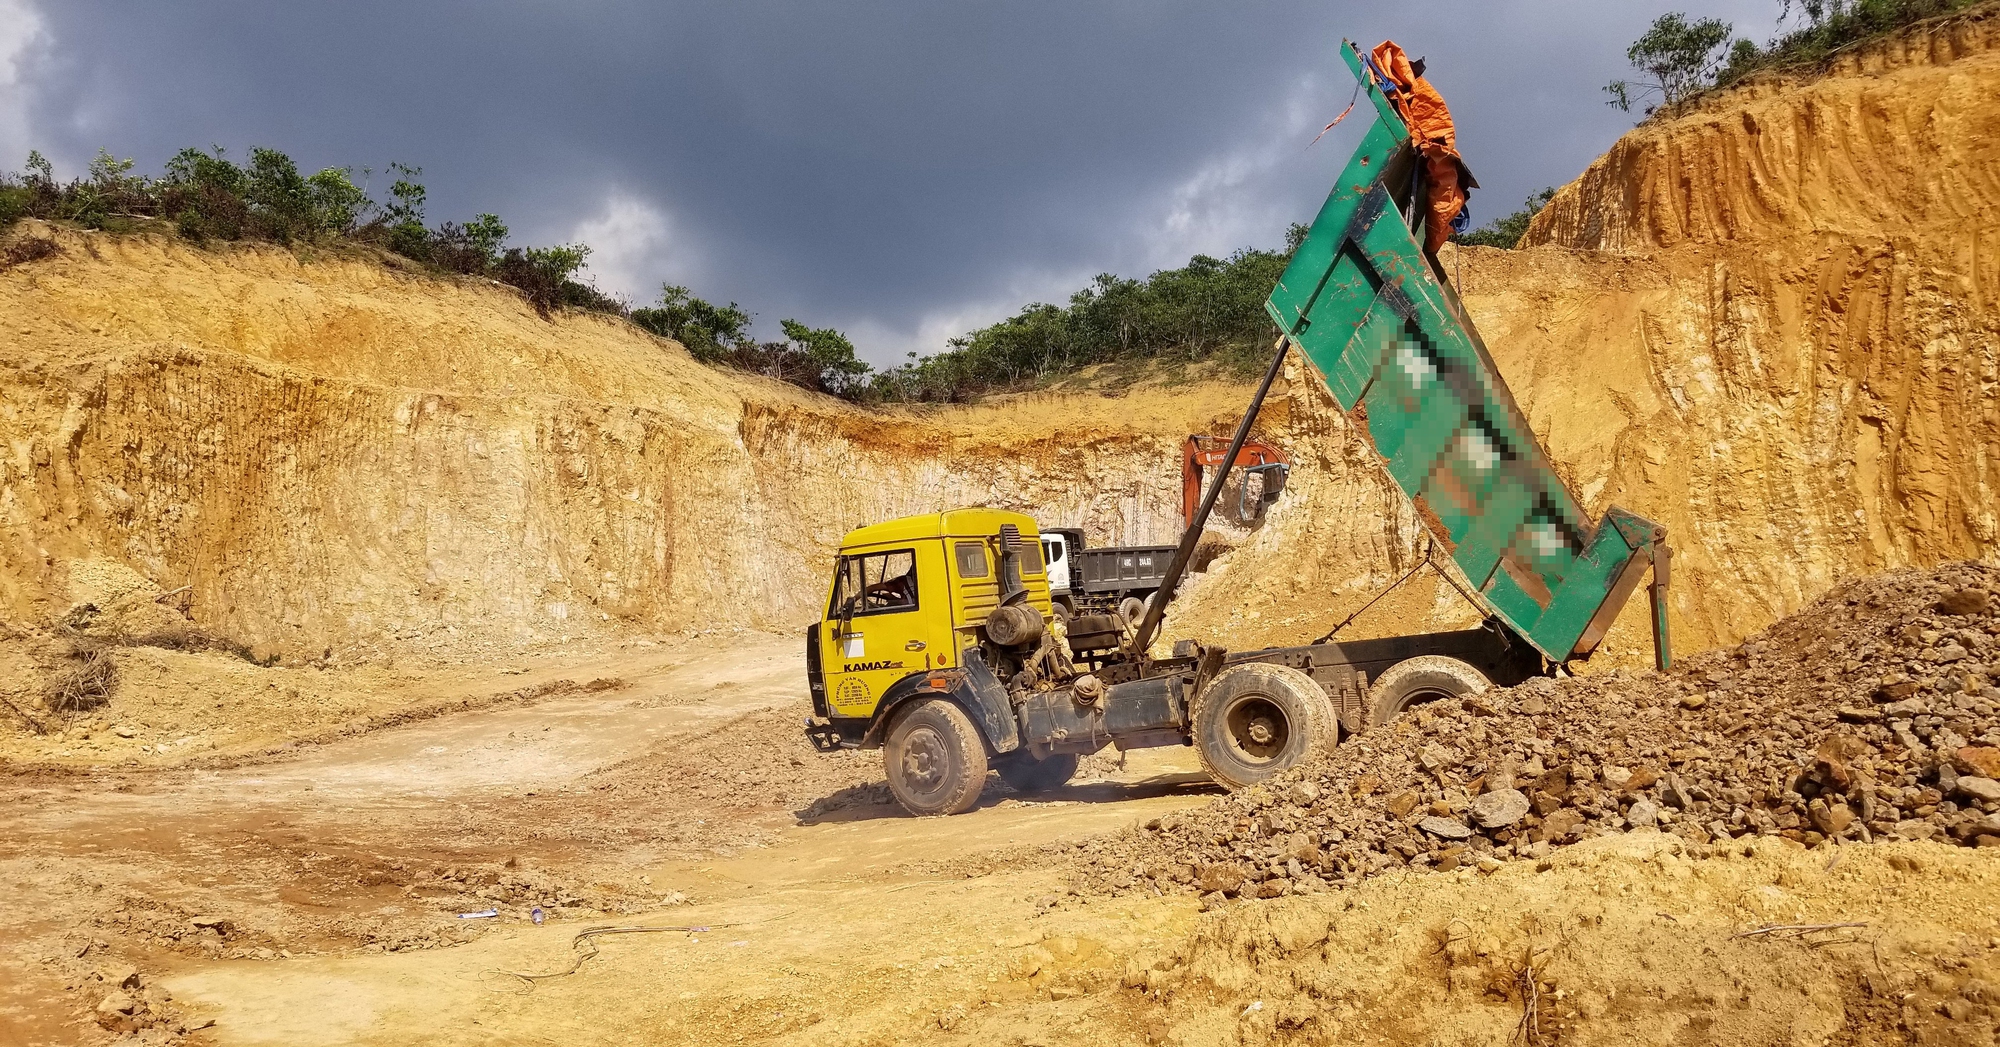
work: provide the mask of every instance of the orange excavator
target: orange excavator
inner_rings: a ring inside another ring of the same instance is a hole
[[[1277,448],[1256,439],[1245,439],[1232,461],[1229,455],[1230,439],[1196,434],[1188,437],[1183,448],[1183,526],[1192,526],[1198,511],[1203,489],[1204,470],[1214,468],[1240,468],[1244,470],[1237,515],[1238,521],[1247,522],[1261,516],[1265,508],[1282,492],[1290,470],[1289,458]],[[1251,505],[1249,477],[1253,475],[1262,476],[1261,495]]]

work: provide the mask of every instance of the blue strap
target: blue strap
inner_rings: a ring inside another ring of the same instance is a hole
[[[1380,87],[1386,95],[1393,95],[1401,90],[1394,80],[1384,72],[1369,53],[1362,53],[1361,57],[1364,63],[1371,72]]]

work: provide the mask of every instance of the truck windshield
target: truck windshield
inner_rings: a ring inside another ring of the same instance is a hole
[[[909,549],[844,557],[841,562],[829,613],[831,617],[844,618],[867,614],[916,609],[918,602],[914,552]]]

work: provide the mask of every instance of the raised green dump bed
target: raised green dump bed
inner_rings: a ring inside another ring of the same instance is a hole
[[[1650,565],[1656,657],[1663,669],[1669,662],[1664,599],[1668,557],[1663,527],[1615,506],[1594,523],[1549,463],[1463,308],[1412,230],[1414,152],[1403,120],[1369,76],[1351,41],[1341,53],[1374,106],[1376,117],[1267,302],[1268,313],[1320,372],[1336,399],[1364,429],[1393,476],[1484,601],[1486,608],[1552,661],[1583,657],[1593,652]]]

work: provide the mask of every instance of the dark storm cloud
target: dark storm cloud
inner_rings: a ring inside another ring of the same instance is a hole
[[[1346,124],[1308,151],[1311,135],[1346,104],[1353,85],[1334,53],[1343,34],[1370,44],[1388,36],[1423,56],[1459,120],[1462,147],[1486,188],[1473,198],[1478,221],[1515,208],[1532,189],[1569,180],[1632,121],[1603,105],[1602,83],[1627,74],[1621,52],[1658,10],[1628,3],[885,3],[265,3],[0,0],[0,19],[39,16],[43,31],[31,47],[16,44],[15,130],[0,111],[0,145],[20,136],[74,168],[103,145],[152,169],[182,145],[279,146],[308,166],[408,163],[425,168],[433,221],[495,211],[531,242],[588,236],[601,282],[641,299],[668,278],[753,308],[767,330],[783,315],[847,328],[875,360],[941,347],[942,338],[1009,312],[1029,297],[1055,298],[1099,270],[1136,275],[1204,253],[1280,243],[1285,223],[1310,217],[1360,128]],[[1776,0],[1707,0],[1683,6],[1729,19],[1758,40],[1768,35]]]

